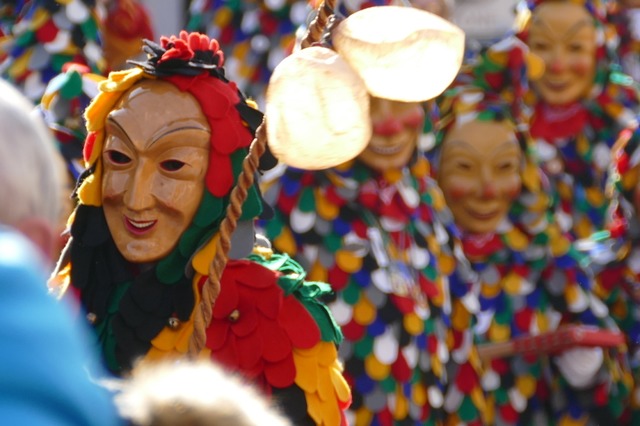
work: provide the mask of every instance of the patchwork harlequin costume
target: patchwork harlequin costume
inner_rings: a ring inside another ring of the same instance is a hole
[[[550,176],[554,200],[558,207],[559,224],[578,238],[583,238],[602,229],[607,208],[604,191],[609,160],[609,150],[622,130],[637,126],[636,116],[639,110],[639,99],[632,79],[612,68],[611,43],[606,31],[606,8],[600,0],[582,0],[576,3],[582,5],[592,15],[596,33],[596,69],[592,89],[588,95],[572,104],[559,106],[549,105],[532,93],[528,101],[534,108],[531,126],[531,134],[535,140],[539,158],[544,171]],[[530,0],[527,5],[534,14],[540,5],[553,2],[542,0]],[[529,26],[519,36],[527,42]]]
[[[634,3],[634,1],[616,1],[609,4],[612,25],[619,39],[619,45],[617,50],[618,56],[623,72],[631,76],[636,82],[640,81],[640,10]]]
[[[7,28],[9,29],[0,40],[0,58],[4,57],[0,66],[2,76],[18,87],[30,99],[38,104],[48,82],[63,71],[63,65],[68,62],[76,62],[87,66],[92,73],[101,74],[106,68],[100,41],[99,28],[100,19],[95,2],[87,0],[70,1],[49,1],[33,0],[18,3],[20,7],[14,7],[11,17],[15,20]]]
[[[265,199],[275,208],[274,218],[264,223],[264,229],[277,251],[289,254],[305,266],[311,279],[329,282],[337,295],[329,305],[345,337],[339,354],[345,363],[345,376],[353,391],[353,402],[349,415],[355,425],[434,424],[483,424],[482,414],[486,408],[477,368],[479,364],[471,329],[478,304],[471,285],[473,273],[467,269],[452,217],[436,184],[430,177],[429,165],[417,141],[424,116],[423,105],[417,102],[401,102],[372,97],[367,118],[374,134],[367,142],[383,154],[368,148],[355,159],[331,168],[314,171],[285,167],[263,180]]]
[[[506,342],[519,337],[552,331],[564,324],[577,323],[606,328],[612,327],[606,307],[593,293],[593,280],[581,266],[583,259],[554,221],[545,180],[535,162],[535,150],[527,129],[527,110],[522,97],[527,91],[527,62],[532,62],[526,46],[519,39],[507,38],[492,46],[480,56],[458,77],[458,83],[437,99],[442,113],[436,147],[429,153],[437,176],[442,149],[447,133],[457,126],[474,120],[498,122],[510,127],[524,155],[521,170],[522,189],[504,219],[494,232],[484,235],[470,234],[463,231],[462,239],[464,251],[479,279],[480,320],[474,330],[477,345]],[[605,359],[593,385],[583,390],[572,388],[558,370],[552,357],[531,354],[489,359],[485,365],[482,383],[488,393],[487,404],[488,409],[487,424],[514,425],[543,424],[585,424],[590,419],[600,422],[618,422],[627,403],[632,382],[627,366],[626,349],[624,345],[605,354]]]
[[[640,150],[640,135],[636,132],[627,131],[622,133],[612,150],[612,158],[607,195],[610,200],[610,207],[607,218],[607,229],[580,242],[580,247],[589,253],[591,265],[596,275],[598,295],[608,304],[611,315],[625,332],[628,342],[636,390],[640,383],[640,325],[638,321],[640,317],[640,224],[637,218],[637,188],[640,181]],[[640,400],[637,391],[633,393],[627,420],[629,424],[635,424],[640,421]]]
[[[482,424],[480,417],[485,407],[476,367],[478,362],[472,343],[471,327],[473,320],[471,312],[478,302],[470,291],[469,275],[455,269],[460,262],[457,234],[441,193],[429,175],[429,163],[417,152],[412,163],[401,169],[378,173],[356,160],[329,170],[309,172],[288,168],[267,191],[264,196],[275,203],[275,217],[265,224],[266,235],[271,237],[276,250],[292,255],[307,267],[311,279],[330,282],[338,297],[329,305],[345,336],[339,354],[345,362],[345,376],[352,387],[355,424],[391,425],[409,421],[421,424],[443,424],[450,420],[465,424]]]
[[[84,141],[86,137],[86,125],[83,117],[83,113],[90,103],[94,96],[98,95],[98,84],[105,78],[90,72],[89,68],[83,64],[69,63],[63,66],[62,72],[51,80],[46,88],[38,108],[55,137],[58,147],[66,162],[67,170],[74,183],[84,170],[83,153],[82,155]]]
[[[297,32],[309,24],[312,8],[317,8],[319,1],[289,0],[278,2],[253,1],[241,2],[223,2],[215,0],[191,1],[187,30],[203,32],[219,41],[227,59],[227,69],[231,70],[241,91],[254,99],[262,106],[265,90],[274,69],[282,60],[292,52],[296,43]],[[390,0],[358,1],[352,2],[340,2],[340,11],[346,16],[364,7],[390,4]]]
[[[186,356],[194,330],[194,308],[199,304],[216,250],[220,225],[229,201],[229,194],[242,170],[242,163],[262,116],[225,76],[222,53],[217,41],[200,34],[182,32],[179,37],[162,38],[160,45],[148,42],[146,49],[148,60],[133,69],[112,73],[100,86],[100,92],[86,112],[88,135],[83,149],[87,170],[81,177],[76,192],[79,204],[70,221],[72,238],[59,264],[58,275],[51,282],[59,291],[75,293],[94,327],[106,363],[113,373],[122,373],[132,368],[135,359],[151,360],[163,357]],[[290,258],[263,250],[258,254],[247,253],[229,260],[220,279],[221,290],[213,309],[211,322],[206,329],[206,344],[200,353],[251,379],[272,395],[295,424],[337,425],[345,423],[341,412],[350,403],[350,391],[342,376],[336,346],[343,337],[327,309],[319,300],[330,290],[326,284],[306,281],[304,271]],[[128,262],[117,248],[103,212],[103,146],[107,142],[106,119],[126,91],[151,78],[170,83],[196,100],[211,128],[209,157],[203,197],[192,221],[168,255],[148,267]],[[249,187],[239,220],[249,225],[235,242],[253,245],[252,221],[264,208],[256,187]]]
[[[189,21],[186,27],[192,31],[199,31],[219,40],[227,59],[227,69],[231,69],[239,87],[242,91],[262,104],[265,90],[273,69],[293,50],[296,40],[296,30],[304,25],[312,10],[308,1],[289,0],[281,2],[223,2],[210,0],[208,1],[192,1],[189,10]]]

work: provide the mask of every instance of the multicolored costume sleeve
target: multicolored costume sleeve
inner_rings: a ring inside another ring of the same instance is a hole
[[[194,325],[194,308],[199,301],[216,249],[219,227],[229,201],[229,194],[242,169],[242,162],[263,115],[248,104],[235,85],[224,77],[223,56],[216,41],[200,34],[182,32],[180,37],[162,38],[161,45],[149,42],[146,47],[149,59],[134,69],[112,73],[100,86],[100,92],[86,112],[88,135],[83,149],[87,170],[80,179],[77,192],[80,204],[70,220],[72,239],[67,249],[68,262],[63,262],[55,284],[76,294],[94,327],[98,344],[111,371],[121,373],[131,369],[135,360],[186,356]],[[213,310],[213,318],[207,330],[207,342],[203,354],[252,379],[272,395],[295,424],[344,425],[343,410],[350,402],[350,391],[342,375],[336,347],[342,336],[326,307],[318,301],[329,291],[327,284],[305,281],[305,272],[287,256],[255,255],[229,261],[221,278],[221,292]],[[211,128],[211,147],[204,196],[192,222],[169,255],[145,270],[128,262],[117,249],[105,220],[101,199],[102,159],[106,118],[126,90],[147,78],[162,79],[189,93],[199,102]],[[256,185],[249,188],[239,221],[252,221],[263,209]]]
[[[581,265],[583,259],[554,221],[545,180],[535,161],[535,150],[527,130],[527,110],[521,99],[527,91],[528,48],[516,38],[507,38],[490,48],[459,77],[460,85],[448,90],[439,100],[442,114],[433,163],[437,175],[438,157],[447,132],[459,123],[465,123],[471,120],[498,121],[512,127],[524,154],[521,176],[522,192],[514,202],[507,216],[494,233],[479,236],[463,234],[464,252],[480,280],[480,311],[474,332],[477,344],[505,342],[524,335],[544,333],[555,330],[562,324],[583,324],[606,328],[613,327],[606,307],[593,292],[593,281]],[[518,355],[508,358],[493,359],[487,363],[481,382],[489,394],[487,402],[489,424],[513,425],[534,424],[554,424],[563,425],[586,424],[589,419],[618,424],[628,401],[632,380],[627,367],[626,346],[609,351],[593,386],[585,390],[573,389],[558,370],[551,356]]]
[[[84,65],[73,63],[63,65],[62,73],[54,77],[47,86],[39,105],[39,109],[54,135],[67,166],[67,170],[74,183],[84,170],[83,151],[83,146],[86,135],[86,126],[83,114],[93,98],[98,94],[98,84],[105,78],[90,72],[89,68]]]
[[[596,72],[592,90],[586,98],[566,108],[558,109],[545,104],[532,93],[528,101],[535,109],[531,124],[531,133],[535,141],[541,166],[550,178],[560,224],[576,238],[584,238],[603,229],[607,204],[604,192],[611,147],[622,130],[636,126],[640,103],[632,78],[616,71],[612,64],[611,40],[606,30],[606,8],[600,0],[579,0],[578,4],[583,5],[592,16],[597,35]],[[527,3],[532,11],[547,0],[531,0]],[[528,27],[519,35],[526,42]]]
[[[640,82],[640,8],[636,7],[626,7],[621,3],[627,3],[622,1],[610,2],[610,20],[619,40],[619,45],[617,51],[617,55],[624,72],[632,77],[636,82]]]
[[[275,216],[263,226],[277,251],[289,254],[305,266],[311,279],[329,282],[337,295],[329,306],[345,337],[340,349],[340,357],[345,363],[345,375],[353,391],[353,402],[349,415],[354,424],[390,425],[401,424],[441,425],[446,424],[483,425],[482,414],[486,409],[478,373],[479,360],[472,342],[471,328],[478,303],[470,285],[472,272],[464,267],[456,229],[441,193],[430,175],[429,164],[421,152],[416,151],[408,165],[378,173],[357,159],[331,169],[312,172],[287,167],[276,178],[264,180],[265,198],[274,206]]]
[[[640,182],[640,135],[636,132],[627,131],[622,133],[612,150],[612,159],[609,184],[607,194],[610,200],[610,207],[607,218],[607,229],[587,239],[580,241],[580,247],[589,254],[590,264],[596,275],[597,283],[596,291],[609,307],[611,315],[626,335],[629,347],[632,369],[635,381],[635,390],[632,396],[629,413],[629,424],[634,424],[640,421],[640,352],[640,224],[637,218],[637,188]]]
[[[33,0],[19,2],[15,9],[14,21],[9,30],[0,40],[0,58],[4,57],[0,66],[1,75],[20,88],[27,97],[37,103],[43,95],[48,82],[63,71],[63,65],[68,62],[75,62],[88,66],[92,73],[101,74],[106,68],[102,53],[99,31],[100,18],[94,1],[84,0],[62,1],[50,1]]]

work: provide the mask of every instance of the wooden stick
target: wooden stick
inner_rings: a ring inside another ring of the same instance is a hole
[[[565,325],[560,327],[555,331],[540,334],[535,336],[529,335],[517,337],[507,342],[481,344],[477,346],[479,357],[484,361],[516,355],[548,355],[557,353],[576,347],[614,347],[625,343],[625,336],[621,332],[606,330],[584,325]]]

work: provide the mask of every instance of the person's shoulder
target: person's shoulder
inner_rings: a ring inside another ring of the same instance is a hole
[[[17,232],[5,227],[0,226],[0,283],[6,286],[13,282],[12,278],[20,276],[22,282],[39,282],[45,279],[45,272],[43,262],[41,255],[35,247],[23,236]]]

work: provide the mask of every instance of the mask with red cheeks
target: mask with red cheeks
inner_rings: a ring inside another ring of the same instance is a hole
[[[400,169],[408,164],[416,148],[418,138],[423,126],[425,114],[422,104],[401,102],[372,97],[370,108],[373,130],[373,134],[367,147],[358,157],[363,163],[375,170],[383,172],[390,169]]]
[[[523,155],[521,148],[513,131],[505,122],[493,121],[482,121],[477,119],[451,128],[444,138],[438,171],[438,182],[458,225],[467,232],[474,234],[483,234],[495,232],[502,221],[507,215],[513,202],[520,195],[522,181],[521,174]]]
[[[551,105],[566,105],[581,100],[589,94],[593,85],[596,71],[596,59],[597,51],[596,30],[594,19],[584,6],[564,1],[544,2],[534,10],[531,20],[527,42],[532,52],[541,57],[545,64],[545,72],[540,79],[531,84],[545,102]]]

